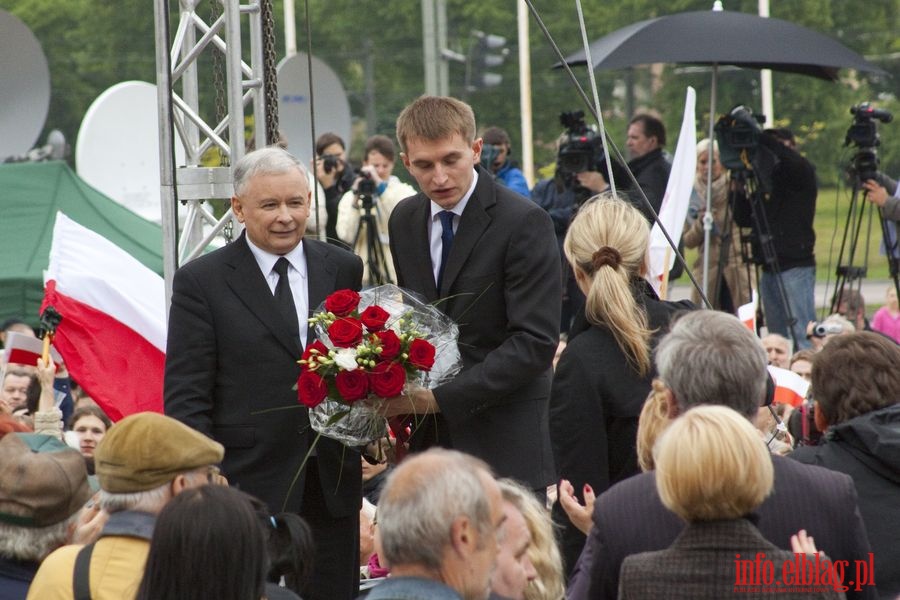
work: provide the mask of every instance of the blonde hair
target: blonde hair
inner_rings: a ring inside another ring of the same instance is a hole
[[[509,502],[522,513],[530,533],[532,540],[527,552],[529,558],[537,573],[536,578],[525,588],[524,600],[565,600],[565,586],[562,559],[554,532],[554,525],[547,509],[539,502],[531,491],[512,479],[498,479],[498,483],[503,499]]]
[[[455,98],[447,97],[423,95],[405,107],[398,117],[396,124],[396,133],[401,151],[406,152],[408,139],[439,140],[459,134],[467,144],[472,144],[475,139],[476,125],[473,110],[469,105]]]
[[[673,422],[661,436],[654,450],[656,469],[656,483],[660,498],[664,505],[688,522],[739,518],[749,513],[764,501],[773,489],[774,479],[772,462],[767,449],[753,425],[744,417],[732,409],[722,406],[703,405],[691,409]]]
[[[668,397],[666,393],[667,387],[658,379],[654,379],[652,383],[652,389],[643,406],[639,418],[636,443],[638,462],[642,471],[646,472],[654,469],[653,448],[656,440],[668,426],[671,422],[668,415]]]
[[[564,252],[574,270],[589,278],[591,282],[586,301],[585,313],[589,323],[607,326],[630,363],[641,376],[646,375],[650,368],[650,354],[649,341],[652,332],[648,326],[646,313],[633,297],[631,281],[641,275],[648,247],[649,227],[643,215],[630,204],[607,192],[594,197],[581,207],[570,226],[564,242]]]

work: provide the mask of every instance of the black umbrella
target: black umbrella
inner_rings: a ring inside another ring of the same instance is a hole
[[[614,69],[659,62],[715,65],[719,64],[796,73],[834,81],[840,68],[847,68],[882,74],[886,73],[829,36],[783,20],[724,10],[677,13],[630,24],[590,43],[590,54],[595,69]],[[585,64],[585,54],[583,50],[566,57],[566,62],[572,66]]]
[[[717,70],[718,65],[729,65],[757,69],[768,69],[805,75],[836,82],[841,67],[882,74],[886,72],[868,62],[861,56],[828,36],[783,20],[723,10],[717,1],[714,10],[677,13],[638,22],[612,32],[590,44],[589,53],[594,69],[614,69],[661,62],[713,66],[710,106],[709,136],[712,140],[715,111]],[[703,294],[707,292],[709,236],[711,231],[711,216],[705,224],[703,283]],[[571,66],[586,65],[586,52],[582,50],[566,57],[565,62]],[[711,215],[711,193],[712,163],[710,159],[707,199],[707,216]]]

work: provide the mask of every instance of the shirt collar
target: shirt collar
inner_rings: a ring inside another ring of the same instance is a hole
[[[276,262],[281,256],[273,254],[261,249],[252,242],[249,237],[244,235],[249,248],[260,268],[264,276],[268,277],[271,273]],[[293,268],[300,273],[302,277],[306,278],[306,262],[304,252],[303,240],[301,239],[300,243],[283,256],[287,258]]]
[[[458,216],[462,215],[465,208],[476,187],[479,175],[477,170],[473,169],[474,175],[471,185],[460,201],[451,209],[446,209]],[[432,200],[430,201],[431,213],[431,220],[434,221],[435,217],[441,212],[446,210]]]

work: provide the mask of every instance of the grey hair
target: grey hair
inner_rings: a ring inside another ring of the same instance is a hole
[[[0,523],[0,556],[23,561],[41,561],[54,550],[68,542],[69,529],[76,523],[81,513],[80,509],[66,519],[52,525],[44,527],[26,527]]]
[[[292,169],[298,169],[307,181],[307,173],[305,168],[299,160],[287,151],[280,148],[272,146],[253,151],[245,155],[235,163],[233,173],[235,195],[240,196],[245,192],[247,184],[252,177],[258,174],[279,174],[288,172]]]
[[[765,396],[767,377],[766,354],[759,339],[735,317],[718,311],[701,310],[687,313],[676,321],[669,332],[659,343],[656,353],[656,364],[660,377],[673,394],[682,412],[700,404],[728,406],[750,419],[754,417]]]
[[[444,549],[451,544],[451,529],[454,519],[460,516],[469,517],[481,535],[490,530],[493,525],[490,504],[481,475],[491,477],[488,466],[478,460],[455,451],[440,449],[433,449],[405,461],[389,475],[378,504],[378,523],[385,560],[391,565],[414,564],[433,570],[440,570]]]
[[[113,493],[100,488],[100,505],[106,512],[111,513],[128,510],[146,512],[157,515],[172,497],[170,490],[171,481],[146,491],[123,493]],[[182,473],[193,485],[199,485],[205,482],[207,471],[205,466]],[[205,481],[198,481],[201,477]]]

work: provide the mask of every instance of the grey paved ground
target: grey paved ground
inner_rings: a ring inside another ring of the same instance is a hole
[[[865,301],[868,306],[879,306],[883,305],[886,289],[893,283],[889,280],[863,280],[860,289]],[[825,281],[817,282],[815,295],[817,307],[829,306],[836,285],[833,280],[826,285]],[[670,296],[671,300],[689,299],[691,295],[691,284],[687,277],[683,276],[672,288]],[[869,310],[869,317],[873,311]]]

